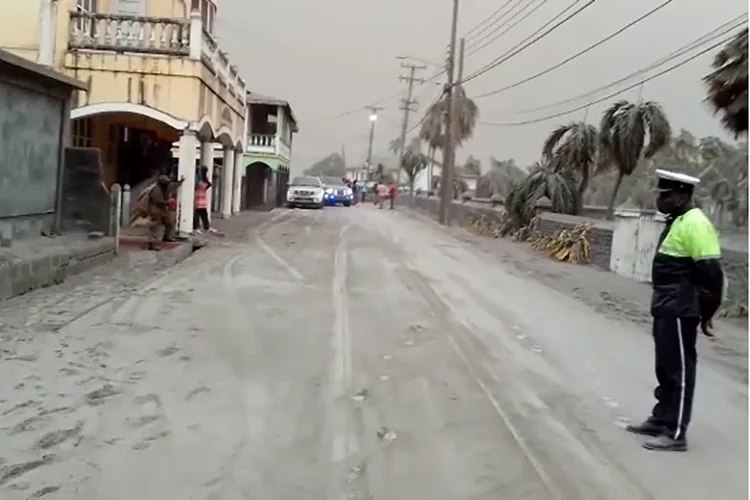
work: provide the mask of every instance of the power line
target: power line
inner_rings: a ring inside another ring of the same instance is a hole
[[[635,77],[639,76],[651,70],[659,67],[680,56],[716,39],[736,29],[746,23],[747,13],[742,14],[714,29],[706,34],[642,68],[608,84],[563,100],[537,107],[520,110],[515,114],[522,114],[552,108],[598,94],[605,90],[612,88]]]
[[[549,73],[554,70],[559,68],[583,55],[600,46],[638,24],[668,5],[674,0],[666,0],[666,1],[602,39],[573,55],[554,65],[549,67],[544,70],[514,83],[496,90],[475,96],[474,99],[479,99],[498,94],[521,85]]]
[[[490,38],[489,37],[498,31],[510,21],[513,19],[513,16],[500,26],[493,30],[480,40],[476,41],[470,49],[467,55],[471,55],[493,43],[532,15],[550,0],[542,0],[539,4],[529,11],[514,23],[498,34]],[[537,0],[532,0],[526,7],[530,6]],[[518,14],[522,13],[524,9],[516,13]],[[488,38],[484,43],[480,43]]]
[[[514,47],[511,51],[507,52],[465,78],[464,82],[470,81],[484,74],[510,59],[535,43],[544,38],[555,30],[575,17],[593,4],[598,0],[590,0],[577,10],[570,14],[537,37],[524,44],[528,40],[554,21],[558,17],[562,15],[576,4],[579,0],[575,2],[559,13],[539,29]]]
[[[472,33],[483,26],[489,21],[496,15],[500,13],[504,8],[515,0],[507,0],[507,1],[482,21],[476,25],[462,36],[467,39],[467,40],[471,38]]]
[[[616,96],[643,85],[648,82],[666,74],[709,52],[714,49],[725,44],[734,37],[729,37],[697,53],[683,61],[672,66],[652,76],[641,80],[621,90],[595,100],[573,109],[539,118],[525,121],[500,123],[501,122],[479,122],[484,125],[500,127],[511,127],[537,123],[560,117],[584,110],[593,105],[603,102]]]
[[[530,3],[534,1],[534,0],[513,0],[514,4],[505,12],[483,28],[471,36],[464,36],[464,40],[465,39],[470,42],[478,37],[487,31],[495,26],[501,21],[509,15],[517,6],[521,5],[523,1],[526,1]],[[485,35],[482,39],[487,37],[489,35]],[[502,24],[507,24],[507,20]],[[495,28],[494,32],[499,28]]]

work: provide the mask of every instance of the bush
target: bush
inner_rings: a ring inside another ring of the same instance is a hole
[[[503,204],[504,203],[504,199],[503,198],[500,194],[496,193],[490,197],[491,206],[494,208]]]
[[[464,203],[471,200],[472,198],[471,194],[467,192],[461,194],[461,198]]]

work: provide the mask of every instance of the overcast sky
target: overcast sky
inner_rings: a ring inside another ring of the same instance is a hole
[[[311,165],[314,161],[345,146],[348,164],[361,164],[366,156],[369,112],[365,110],[335,120],[326,118],[377,101],[402,89],[398,55],[409,55],[441,64],[450,35],[451,0],[276,0],[260,2],[245,0],[218,0],[220,45],[239,66],[252,91],[289,100],[299,121],[300,131],[294,138],[292,168],[296,173]],[[594,97],[537,112],[518,112],[553,103],[603,86],[653,62],[748,10],[746,0],[674,0],[656,14],[593,51],[544,76],[506,92],[477,101],[483,122],[518,122],[573,109],[637,81],[633,80]],[[544,69],[581,50],[659,5],[663,0],[596,0],[591,7],[512,59],[465,85],[470,97],[511,84]],[[643,98],[662,102],[675,131],[684,128],[699,136],[715,134],[728,138],[703,102],[705,93],[700,78],[707,73],[711,58],[708,54],[643,86]],[[477,126],[473,139],[459,151],[459,162],[470,153],[480,158],[486,168],[488,157],[513,158],[523,166],[537,160],[542,142],[551,129],[568,121],[584,119],[583,110],[572,114],[530,125],[507,127]],[[514,29],[465,59],[467,75],[520,42],[574,0],[534,0],[530,8],[544,4]],[[374,152],[386,151],[388,141],[399,135],[401,115],[396,97],[386,102],[377,125]],[[466,34],[507,0],[462,0],[458,35]],[[421,107],[412,124],[439,90],[436,82],[416,88]],[[615,99],[588,108],[587,120],[597,125],[604,107]],[[624,93],[620,98],[638,100],[638,88]],[[469,47],[489,31],[467,39]],[[431,67],[421,75],[432,76],[436,71]],[[521,0],[511,15],[530,0]],[[589,1],[579,0],[571,12]]]

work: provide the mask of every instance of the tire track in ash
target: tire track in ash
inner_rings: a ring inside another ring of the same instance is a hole
[[[346,234],[352,223],[347,221],[339,233],[334,258],[334,271],[332,281],[332,297],[334,313],[332,344],[333,352],[326,416],[326,430],[324,434],[324,448],[330,450],[330,466],[327,490],[327,500],[338,500],[354,498],[369,498],[363,474],[353,474],[348,465],[348,459],[358,453],[359,445],[353,427],[353,419],[350,396],[353,391],[352,352],[352,340],[348,301],[348,246]]]
[[[407,250],[393,243],[394,251],[399,252],[403,263],[401,276],[409,286],[422,296],[442,324],[449,344],[490,403],[530,465],[553,497],[558,499],[577,498],[594,500],[600,498],[654,498],[634,478],[617,466],[611,467],[603,450],[592,449],[571,432],[566,423],[555,414],[544,399],[514,364],[512,353],[504,352],[510,362],[499,367],[479,335],[453,306],[450,300],[444,299],[415,265]],[[427,234],[422,237],[425,248],[441,254],[439,239],[425,230],[411,227]],[[434,257],[430,259],[438,267],[446,257]],[[407,228],[396,231],[397,227],[391,227],[392,238],[399,232],[403,233]],[[410,233],[415,238],[419,238],[418,234]],[[484,313],[491,314],[486,308]]]
[[[284,259],[267,244],[262,235],[273,227],[280,225],[279,219],[284,218],[288,221],[287,215],[294,211],[287,209],[282,211],[276,216],[269,220],[267,224],[263,224],[253,231],[253,235],[258,246],[270,257],[275,261],[292,277],[297,281],[301,283],[305,282],[305,278],[301,272]]]

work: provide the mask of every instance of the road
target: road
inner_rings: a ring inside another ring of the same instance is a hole
[[[638,326],[598,314],[583,303],[523,275],[410,213],[362,207],[271,212],[236,238],[200,251],[179,266],[153,274],[137,288],[109,286],[100,290],[83,281],[64,292],[76,314],[45,306],[52,290],[0,304],[4,325],[0,347],[0,497],[9,500],[32,499],[290,499],[478,500],[483,499],[747,499],[748,447],[747,385],[705,362],[700,367],[689,453],[661,454],[642,450],[641,439],[622,431],[626,422],[644,417],[652,405],[653,365],[651,340]]]

